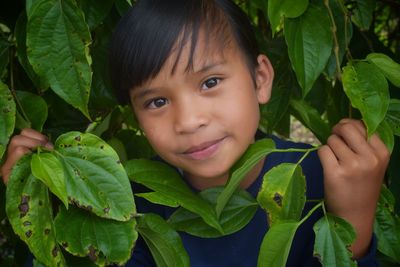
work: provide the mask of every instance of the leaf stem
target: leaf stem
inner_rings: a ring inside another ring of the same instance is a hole
[[[306,216],[302,218],[302,219],[299,223],[299,225],[305,222],[316,210],[322,206],[323,209],[324,207],[323,205],[324,201],[322,201],[316,205],[308,212]]]
[[[333,14],[329,4],[329,0],[324,0],[324,3],[328,11],[332,26],[332,33],[334,41],[334,52],[336,61],[337,75],[338,80],[341,81],[342,79],[340,58],[339,54],[340,48],[337,36],[337,28]]]

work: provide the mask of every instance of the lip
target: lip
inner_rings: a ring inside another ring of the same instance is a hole
[[[203,160],[208,158],[214,155],[217,151],[225,138],[226,137],[218,139],[212,141],[208,141],[195,146],[190,147],[189,149],[182,153],[185,157],[196,160]]]

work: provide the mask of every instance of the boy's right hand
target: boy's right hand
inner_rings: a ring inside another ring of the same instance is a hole
[[[20,134],[13,137],[12,138],[8,146],[6,161],[4,163],[1,167],[1,173],[5,184],[7,183],[11,173],[12,168],[21,157],[26,154],[31,152],[35,147],[42,146],[46,147],[53,150],[53,145],[49,141],[49,140],[46,136],[35,130],[26,128],[22,130]]]

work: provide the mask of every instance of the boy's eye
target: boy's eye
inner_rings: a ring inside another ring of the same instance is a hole
[[[207,79],[202,85],[202,89],[209,89],[219,84],[219,83],[221,79],[219,78],[218,78],[212,77],[214,78]]]
[[[165,98],[158,98],[154,99],[148,102],[146,105],[147,108],[154,109],[160,108],[168,103],[168,100]]]

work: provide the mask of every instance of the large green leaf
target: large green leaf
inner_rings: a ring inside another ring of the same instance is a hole
[[[395,202],[394,198],[392,194],[386,187],[382,187],[381,193],[377,208],[375,219],[374,228],[374,232],[379,240],[378,245],[378,250],[384,254],[390,257],[398,263],[400,263],[400,220],[399,216],[394,213],[394,206]]]
[[[164,267],[177,266],[181,267],[190,266],[189,258],[183,246],[181,239],[177,232],[173,230],[169,224],[164,221],[161,217],[155,214],[148,213],[139,218],[138,231],[145,241],[151,252],[158,267]],[[132,258],[136,258],[134,254]]]
[[[46,186],[42,182],[31,175],[30,164],[31,156],[24,156],[14,167],[7,186],[6,197],[7,201],[6,206],[7,215],[15,233],[18,234],[21,239],[28,244],[29,249],[38,260],[48,266],[66,266],[64,258],[56,241],[55,231],[53,223],[52,206]]]
[[[392,129],[394,134],[398,136],[400,136],[400,100],[398,99],[390,99],[388,110],[386,115],[385,120],[388,122]]]
[[[17,97],[24,111],[24,113],[27,117],[30,128],[32,128],[40,132],[42,131],[44,123],[45,123],[48,115],[48,109],[47,104],[43,98],[35,94],[29,92],[23,91],[16,91]]]
[[[222,233],[222,229],[217,219],[215,212],[210,204],[195,194],[193,192],[182,179],[179,173],[164,163],[143,159],[139,159],[137,160],[130,160],[125,164],[125,168],[128,174],[129,178],[133,181],[144,185],[150,189],[160,193],[175,201],[184,208],[192,212],[200,215],[207,224],[216,229]]]
[[[52,89],[62,98],[67,102],[82,112],[86,117],[90,118],[87,106],[90,93],[91,77],[91,72],[90,67],[91,59],[89,54],[90,34],[82,12],[73,0],[39,0],[34,2],[28,14],[27,37],[27,46],[28,58],[35,72],[48,81]]]
[[[258,207],[258,205],[254,198],[247,192],[241,189],[233,194],[220,216],[220,222],[225,235],[231,234],[238,231],[248,224],[253,217]],[[222,236],[222,234],[204,222],[200,216],[182,208],[181,208],[172,214],[168,221],[172,226],[175,229],[179,231],[183,231],[195,236],[206,238],[213,238]],[[212,188],[201,192],[200,195],[209,202],[214,205],[215,205],[217,197],[224,188],[220,187],[218,188]]]
[[[329,214],[327,214],[318,220],[313,227],[316,237],[314,247],[314,256],[317,257],[324,266],[349,267],[355,267],[357,266],[356,262],[352,260],[352,254],[348,248],[355,239],[356,235],[354,229],[349,223],[342,219]]]
[[[263,158],[275,150],[275,142],[271,139],[265,138],[250,145],[249,147],[239,160],[233,166],[230,171],[230,177],[224,189],[218,197],[216,206],[215,206],[218,218],[229,200],[249,171]]]
[[[1,109],[0,110],[0,159],[1,159],[6,149],[10,137],[14,130],[15,125],[16,107],[12,95],[7,86],[0,81],[0,105]]]
[[[329,15],[324,7],[322,7],[310,4],[306,12],[300,17],[292,19],[285,19],[284,32],[288,47],[288,51],[290,59],[298,80],[303,90],[303,96],[307,95],[313,84],[317,78],[323,71],[329,59],[333,45],[332,38],[331,25]]]
[[[357,108],[361,112],[363,121],[366,125],[369,137],[375,131],[384,118],[389,106],[389,95],[388,84],[384,76],[375,65],[364,62],[350,63],[343,69],[343,84],[345,93],[349,98],[353,107]]]
[[[50,153],[40,153],[32,155],[31,166],[31,170],[33,175],[44,183],[48,187],[50,191],[58,197],[64,204],[68,209],[68,198],[65,181],[64,172],[63,166],[56,156]]]
[[[370,62],[376,65],[389,81],[395,85],[396,87],[400,87],[400,64],[397,63],[389,57],[387,55],[379,53],[372,53],[368,55],[366,59]]]
[[[69,201],[80,207],[91,211],[100,217],[109,218],[121,221],[128,221],[136,212],[132,191],[127,175],[114,150],[105,142],[98,137],[88,133],[84,134],[77,132],[69,132],[59,137],[55,144],[56,154],[62,163],[64,167],[67,190]]]
[[[306,182],[300,165],[289,163],[283,163],[268,171],[264,176],[264,178],[259,194],[258,192],[257,200],[262,208],[266,210],[268,218],[269,225],[273,226],[275,223],[279,223],[281,221],[296,221],[300,219],[306,200],[305,191],[306,193]]]
[[[368,30],[372,21],[373,17],[373,12],[375,8],[376,2],[376,0],[356,0],[356,7],[353,11],[353,15],[351,18],[354,23],[363,30]]]
[[[77,256],[87,256],[98,264],[102,265],[111,263],[121,265],[130,259],[132,250],[136,241],[138,235],[135,229],[136,223],[134,219],[124,222],[115,221],[98,217],[86,211],[71,206],[67,211],[63,206],[55,219],[55,225],[58,242],[70,253]]]
[[[114,4],[114,0],[103,1],[91,0],[78,0],[77,3],[80,8],[84,13],[85,15],[85,19],[91,30],[92,29],[93,29],[100,24],[101,24],[108,14]]]
[[[282,222],[272,226],[268,231],[263,240],[260,249],[260,253],[258,259],[258,267],[270,266],[277,267],[285,267],[287,259],[295,233],[299,225],[299,222],[292,222]]]
[[[268,17],[271,24],[272,33],[276,32],[277,28],[280,24],[282,17],[295,18],[303,14],[306,10],[308,6],[309,2],[308,0],[302,0],[298,1],[294,0],[268,0]]]

